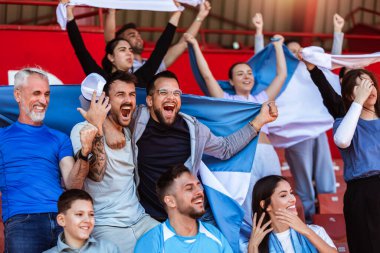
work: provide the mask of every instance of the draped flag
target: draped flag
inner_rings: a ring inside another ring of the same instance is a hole
[[[216,221],[220,229],[229,241],[234,252],[238,252],[239,231],[244,214],[240,206],[244,199],[247,193],[252,164],[258,138],[255,138],[249,145],[229,160],[224,161],[208,156],[203,156],[204,165],[199,169],[202,182]],[[200,121],[210,128],[213,133],[218,136],[223,136],[228,135],[236,131],[245,125],[256,116],[259,112],[261,105],[242,102],[235,102],[222,99],[217,99],[192,95],[183,95],[181,111],[187,114],[194,116]],[[80,106],[78,98],[81,93],[80,86],[68,85],[63,86],[51,86],[51,97],[44,123],[50,127],[64,132],[70,135],[71,128],[77,123],[83,121],[82,116],[75,109]],[[17,120],[18,114],[18,105],[15,101],[13,95],[13,87],[7,86],[0,86],[0,126],[5,126]],[[145,103],[145,89],[137,88],[137,104]]]
[[[251,92],[252,96],[259,93],[268,87],[276,75],[276,55],[275,50],[273,44],[269,44],[262,50],[247,61],[247,63],[251,66],[255,80],[254,86]],[[189,44],[189,54],[191,67],[195,78],[199,86],[205,95],[210,96],[210,94],[208,90],[205,82],[200,73],[199,68],[197,64],[194,50],[191,44]],[[286,58],[287,70],[287,78],[279,94],[280,95],[286,88],[297,66],[299,61],[294,57],[287,47],[283,46],[284,53]],[[224,91],[230,94],[235,94],[235,91],[228,81],[218,80],[219,84]]]
[[[287,66],[287,78],[280,93],[276,99],[279,115],[275,121],[268,124],[270,136],[269,137],[273,145],[281,148],[285,148],[298,143],[307,139],[314,138],[331,128],[333,120],[324,106],[319,91],[311,79],[310,75],[304,63],[300,61],[283,45]],[[253,70],[255,80],[255,84],[251,94],[256,94],[269,86],[276,74],[276,60],[274,46],[270,44],[251,58],[248,62]],[[206,95],[209,95],[206,85],[200,73],[197,65],[194,51],[189,47],[190,62],[194,73],[195,78],[199,86]],[[326,69],[321,69],[330,83],[338,94],[340,94],[340,87],[338,77],[330,71]],[[231,94],[235,93],[231,85],[226,81],[218,81],[224,91]]]
[[[136,10],[159,11],[181,11],[185,8],[176,6],[173,0],[70,0],[69,5],[84,5],[102,8],[122,9],[127,10]],[[67,15],[66,8],[66,4],[60,3],[57,7],[56,12],[57,20],[63,30],[66,28]],[[177,0],[178,2],[183,3],[194,6],[200,4],[205,0]]]
[[[380,61],[380,52],[376,52],[371,54],[351,55],[333,55],[325,53],[323,48],[312,46],[308,47],[302,49],[302,53],[303,59],[319,67],[322,67],[328,69],[334,69],[338,68],[345,67],[353,69],[363,68],[369,65]]]

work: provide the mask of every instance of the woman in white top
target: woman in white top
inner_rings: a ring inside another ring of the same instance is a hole
[[[224,92],[213,75],[204,57],[197,41],[194,37],[189,34],[185,34],[184,37],[188,43],[193,45],[198,67],[202,76],[205,81],[208,91],[212,97],[228,99],[256,103],[261,104],[267,101],[274,101],[281,89],[287,77],[287,70],[285,58],[282,46],[284,39],[281,35],[275,35],[273,44],[276,52],[276,68],[277,72],[275,77],[271,83],[266,89],[255,95],[251,94],[255,81],[251,67],[246,62],[239,62],[232,65],[229,70],[229,82],[237,94],[234,95]],[[267,136],[269,133],[268,128],[265,124],[260,130],[258,145],[257,145],[248,194],[243,206],[245,210],[245,222],[250,225],[252,221],[251,202],[251,193],[254,185],[258,179],[268,175],[281,174],[280,163],[277,155]]]
[[[290,186],[286,179],[280,176],[272,175],[263,178],[256,182],[253,192],[252,210],[254,214],[252,231],[248,246],[248,253],[263,253],[267,252],[286,253],[303,253],[310,252],[333,253],[338,253],[332,241],[323,228],[316,225],[307,225],[298,217],[296,207],[296,199]],[[261,217],[258,221],[256,217]]]

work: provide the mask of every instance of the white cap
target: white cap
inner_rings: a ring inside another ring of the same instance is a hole
[[[91,101],[94,90],[96,90],[96,95],[97,99],[100,97],[103,91],[103,88],[106,83],[106,81],[103,77],[96,73],[91,73],[82,81],[81,86],[81,92],[84,98],[90,101]]]

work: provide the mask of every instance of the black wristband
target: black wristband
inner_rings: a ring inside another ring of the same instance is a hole
[[[87,162],[89,158],[89,155],[85,156],[82,154],[82,150],[80,150],[78,154],[78,158]]]

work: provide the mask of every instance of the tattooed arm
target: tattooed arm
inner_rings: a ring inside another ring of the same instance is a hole
[[[104,140],[103,136],[97,135],[93,141],[92,156],[90,160],[88,177],[93,180],[97,182],[101,182],[103,178],[105,173],[106,165],[106,156],[104,144]]]
[[[92,143],[92,151],[91,149],[92,156],[89,161],[89,169],[88,178],[89,178],[99,183],[103,178],[105,173],[106,163],[106,156],[104,143],[103,130],[103,124],[111,107],[109,103],[109,99],[103,91],[97,102],[96,96],[96,92],[94,92],[92,98],[90,107],[88,111],[83,110],[82,108],[78,108],[78,110],[86,120],[97,128],[97,134]]]

